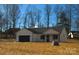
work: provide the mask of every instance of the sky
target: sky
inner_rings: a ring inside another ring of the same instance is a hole
[[[36,8],[42,10],[42,16],[44,13],[44,9],[45,5],[43,4],[31,4],[29,5],[33,8]],[[53,11],[51,15],[50,26],[55,25],[56,25],[56,17],[54,12]],[[24,14],[26,9],[28,6],[28,4],[21,4],[20,7],[22,14],[22,16],[24,16],[23,13]],[[52,4],[52,10],[54,8],[54,4]],[[40,20],[43,21],[43,19]]]
[[[57,21],[56,15],[54,11],[53,11],[57,4],[51,4],[52,10],[52,12],[50,22],[49,26],[51,26],[54,25],[52,26],[56,25]],[[42,16],[44,13],[45,4],[30,4],[29,5],[31,5],[32,8],[36,8],[42,10]],[[22,4],[23,5],[20,5],[22,13],[23,15],[25,12],[25,8],[27,8],[28,7],[28,4]],[[64,4],[58,4],[61,5],[64,9]],[[72,27],[71,30],[77,30],[73,27]],[[44,18],[42,18],[41,20],[42,22]],[[74,24],[74,25],[72,24],[73,26],[77,26]],[[75,21],[74,19],[73,22]]]
[[[21,20],[17,22],[17,27],[18,27],[20,26],[18,25],[19,23],[22,28],[23,26],[23,19],[25,12],[26,14],[26,8],[28,11],[28,5],[30,5],[30,8],[36,8],[42,10],[42,16],[46,15],[44,13],[45,4],[19,4],[21,13],[20,12],[21,17],[20,15],[21,18],[18,20]],[[52,10],[52,12],[50,22],[50,26],[51,26],[54,25],[52,26],[56,25],[57,21],[55,12],[53,10],[54,8],[57,4],[51,4]],[[42,17],[41,19],[42,23],[44,21],[44,17]],[[3,10],[2,5],[4,4],[1,5],[0,3],[0,9],[2,9]],[[60,5],[64,6],[64,4],[59,4]],[[3,12],[4,12],[5,11],[3,11]],[[73,29],[74,29],[74,28],[73,27]]]

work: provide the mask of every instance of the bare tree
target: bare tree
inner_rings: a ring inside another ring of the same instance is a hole
[[[23,16],[24,20],[24,23],[23,21],[24,27],[24,28],[28,28],[30,24],[30,13],[32,12],[29,11],[30,7],[30,5],[27,5],[26,10],[25,8],[24,18]]]
[[[7,4],[3,5],[5,13],[4,16],[5,16],[4,19],[6,20],[5,25],[5,30],[9,29],[10,27],[11,29],[11,24],[10,13],[11,5]]]
[[[74,5],[70,4],[68,5],[66,5],[65,14],[66,12],[68,19],[69,17],[69,25],[70,29],[73,28],[76,30],[78,30],[77,25],[78,27],[79,15],[79,5],[77,4]],[[77,22],[77,20],[78,20],[78,21]]]
[[[57,5],[54,7],[54,11],[56,15],[57,21],[57,25],[58,23],[60,20],[61,19],[58,19],[61,13],[64,12],[65,16],[66,17],[68,22],[66,23],[68,23],[69,31],[71,31],[71,24],[73,17],[74,12],[73,8],[74,10],[74,5],[70,4],[72,5],[69,4],[65,4],[67,5]]]
[[[3,14],[1,10],[0,11],[0,30],[2,33],[3,24],[4,26],[4,21],[2,17],[3,17]]]
[[[50,21],[50,17],[52,13],[52,9],[51,5],[46,4],[45,7],[45,17],[47,21],[47,28],[49,28]]]
[[[30,27],[34,27],[35,25],[35,21],[34,14],[36,14],[32,11],[31,10],[29,16],[30,14],[30,21],[31,19],[30,23]]]
[[[41,10],[37,8],[36,9],[36,21],[38,22],[36,22],[39,29],[41,26],[41,21],[42,23],[41,18]]]
[[[28,14],[26,12],[24,19],[24,28],[28,27],[27,26],[28,19],[27,21]]]
[[[77,32],[78,30],[79,32],[79,19],[75,21],[76,25],[75,27]]]
[[[3,18],[3,14],[1,10],[0,11],[0,38],[2,38],[2,34],[4,25],[5,24]]]
[[[72,24],[74,11],[73,8],[74,10],[74,5],[70,4],[66,5],[65,6],[65,11],[64,9],[67,19],[68,17],[69,23],[69,31],[71,31]]]
[[[57,4],[56,4],[53,10],[56,16],[56,27],[58,24],[59,20],[59,16],[62,11],[63,13],[63,7],[61,5]]]
[[[27,12],[28,16],[28,22],[29,20],[28,24],[30,28],[31,28],[35,27],[36,23],[36,16],[37,16],[36,12],[36,8],[35,7],[31,7],[31,4],[29,9],[31,9]]]
[[[12,4],[11,7],[10,12],[10,16],[13,23],[13,28],[16,28],[16,24],[19,18],[19,12],[20,14],[19,5],[15,4]]]
[[[75,20],[76,28],[76,30],[79,31],[79,4],[77,4],[73,6],[76,6],[74,7],[75,11],[74,9],[75,14],[74,14],[76,22]]]

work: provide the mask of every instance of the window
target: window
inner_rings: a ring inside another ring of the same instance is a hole
[[[58,39],[58,35],[53,35],[53,39]]]
[[[45,39],[45,36],[43,35],[42,34],[41,39]]]

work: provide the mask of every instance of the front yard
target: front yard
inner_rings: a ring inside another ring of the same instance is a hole
[[[53,54],[51,55],[61,55],[65,54],[68,55],[72,55],[70,54],[77,55],[75,54],[79,55],[79,40],[70,40],[70,41],[62,43],[60,43],[60,46],[53,46],[51,42],[47,43],[49,42],[2,42],[4,41],[0,42],[0,54],[2,55],[7,54],[11,55],[9,54],[14,55],[18,54],[21,55],[26,55],[30,54],[33,55],[31,54],[35,55],[39,54],[38,55],[40,54],[47,55]]]

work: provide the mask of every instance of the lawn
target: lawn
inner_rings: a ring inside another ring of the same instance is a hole
[[[7,54],[12,55],[18,55],[16,54],[23,55],[29,55],[27,54],[33,55],[31,54],[36,55],[41,55],[39,54],[46,55],[52,55],[50,54],[55,55],[73,55],[71,54],[75,55],[79,55],[79,40],[71,40],[67,42],[60,43],[60,46],[53,46],[51,42],[14,42],[16,41],[12,42],[2,42],[4,41],[0,42],[0,54],[3,55],[9,55]]]

